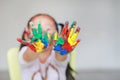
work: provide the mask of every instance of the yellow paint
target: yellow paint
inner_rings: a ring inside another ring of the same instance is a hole
[[[71,28],[68,39],[68,43],[69,41],[70,45],[74,45],[76,42],[75,41],[78,36],[79,33],[77,32],[73,33],[75,28],[73,28],[75,27]]]
[[[50,42],[51,38],[49,32],[48,35],[48,39]]]
[[[58,35],[56,31],[54,34],[54,38],[53,36],[54,40],[56,40],[58,39]]]
[[[70,38],[71,37],[73,33],[75,28],[73,26],[70,30],[69,37],[67,38]]]
[[[41,41],[40,39],[36,42],[32,43],[35,48],[36,48],[36,52],[42,52],[44,47],[44,45]]]

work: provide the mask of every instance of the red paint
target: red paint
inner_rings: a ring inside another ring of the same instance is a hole
[[[17,41],[21,43],[22,44],[26,45],[32,50],[35,52],[36,52],[36,50],[34,46],[30,43],[26,42],[23,40],[19,38],[17,38]]]
[[[79,32],[80,32],[80,27],[78,27],[76,31]]]
[[[62,36],[63,40],[67,40],[67,36],[66,36],[68,28],[68,24],[67,22],[62,30]]]
[[[67,50],[69,52],[71,52],[73,49],[71,45],[67,42],[65,42],[65,45],[64,43],[63,48]]]
[[[36,50],[34,46],[31,44],[29,42],[27,46],[32,50],[35,52],[36,52]]]
[[[73,47],[75,47],[80,41],[80,40],[79,38],[76,42],[75,46],[74,44]]]

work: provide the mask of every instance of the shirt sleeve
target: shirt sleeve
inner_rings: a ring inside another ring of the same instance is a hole
[[[23,57],[25,50],[26,52],[27,46],[25,46],[23,47],[22,48],[19,52],[18,54],[18,58],[19,62],[22,67],[26,67],[34,64],[35,60],[34,60],[30,62],[25,61]]]

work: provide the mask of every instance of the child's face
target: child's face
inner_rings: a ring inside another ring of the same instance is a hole
[[[46,32],[50,34],[52,34],[52,33],[57,31],[56,28],[56,26],[53,20],[47,16],[39,16],[35,17],[32,21],[34,24],[36,29],[37,27],[38,29],[38,20],[40,20],[41,28],[42,26],[42,31],[43,33]]]
[[[53,32],[57,32],[55,23],[50,17],[46,16],[38,16],[34,18],[31,22],[35,23],[34,24],[34,26],[37,30],[38,26],[38,22],[39,24],[38,20],[40,20],[40,22],[42,29],[42,33],[46,32],[50,34],[50,36]],[[52,45],[48,45],[50,46],[45,50],[48,51],[52,49]],[[32,37],[32,28],[30,26],[30,29],[29,29]]]

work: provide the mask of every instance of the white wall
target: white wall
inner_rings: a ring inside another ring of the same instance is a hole
[[[47,13],[51,15],[59,22],[63,22],[67,20],[71,21],[76,20],[81,28],[81,32],[79,38],[81,38],[81,42],[79,46],[75,49],[78,51],[77,58],[77,69],[104,69],[120,69],[120,23],[119,25],[120,19],[120,1],[118,0],[68,0],[0,0],[0,46],[1,44],[0,51],[0,70],[7,70],[7,57],[6,59],[7,50],[12,47],[16,47],[20,44],[16,41],[16,38],[21,36],[23,30],[29,18],[35,14],[40,13]]]

